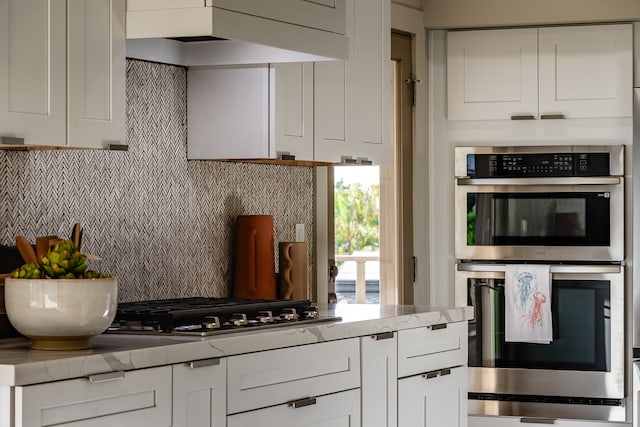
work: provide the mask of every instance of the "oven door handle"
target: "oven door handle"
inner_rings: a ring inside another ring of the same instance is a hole
[[[594,274],[617,273],[622,273],[622,265],[550,265],[550,274],[558,274],[562,273],[567,274]],[[464,263],[462,264],[457,264],[456,267],[457,271],[476,272],[505,272],[507,266],[503,264],[470,264]]]
[[[477,186],[482,185],[505,186],[555,185],[557,186],[576,185],[616,185],[622,182],[621,177],[615,176],[607,177],[556,177],[552,178],[548,177],[530,178],[474,178],[462,177],[456,178],[456,184],[462,186]]]

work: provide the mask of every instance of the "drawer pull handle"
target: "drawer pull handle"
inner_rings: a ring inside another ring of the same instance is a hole
[[[295,409],[304,407],[314,405],[317,403],[315,398],[311,397],[309,398],[301,399],[293,401],[288,402],[287,405]]]
[[[555,419],[549,418],[534,418],[522,417],[524,418],[520,418],[520,422],[522,423],[541,424],[555,424]]]
[[[565,119],[565,118],[564,114],[543,114],[539,117],[542,119]]]
[[[90,383],[97,383],[118,380],[122,379],[126,376],[124,371],[116,371],[102,374],[94,375],[89,376],[88,379]]]
[[[451,374],[451,369],[447,368],[448,369],[445,369],[433,371],[428,372],[422,375],[423,378],[428,379],[426,380]]]
[[[426,327],[431,330],[435,330],[446,329],[447,327],[447,323],[444,323],[440,324],[436,324],[428,326]]]
[[[390,339],[394,337],[394,332],[392,331],[388,331],[390,332],[379,333],[372,335],[371,336],[372,339],[377,341],[378,340]]]
[[[280,160],[296,160],[296,157],[288,152],[279,152],[278,151],[277,156]]]
[[[213,358],[209,359],[206,359],[193,361],[188,363],[189,368],[194,369],[204,367],[220,365],[220,359],[218,358]]]
[[[22,138],[11,137],[3,136],[4,137],[0,137],[0,144],[7,145],[24,145],[25,140]]]
[[[108,145],[108,150],[113,151],[128,151],[129,145],[127,144],[112,143]]]
[[[534,120],[536,116],[532,115],[513,115],[512,117],[511,115],[511,120]]]

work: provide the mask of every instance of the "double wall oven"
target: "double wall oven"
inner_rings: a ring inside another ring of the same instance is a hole
[[[469,323],[469,411],[473,414],[522,416],[534,419],[562,418],[625,421],[624,323],[624,146],[546,146],[542,147],[457,147],[455,153],[455,251],[456,259],[455,286],[456,304],[474,306],[475,316]],[[512,318],[506,315],[505,272],[509,264],[541,264],[549,266],[549,289],[552,339],[548,344],[507,340],[505,331]]]

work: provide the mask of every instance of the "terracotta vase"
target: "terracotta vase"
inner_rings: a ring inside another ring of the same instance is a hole
[[[275,272],[273,221],[272,215],[242,215],[237,217],[236,224],[235,253],[235,261],[233,287],[233,298],[254,299],[275,299],[277,295]]]
[[[308,299],[307,276],[307,246],[306,242],[280,242],[279,247],[279,298],[297,300],[304,299]]]

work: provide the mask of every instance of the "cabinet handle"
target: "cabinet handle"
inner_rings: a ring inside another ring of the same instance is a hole
[[[539,117],[542,119],[563,119],[567,118],[563,115],[565,114],[543,114]]]
[[[7,145],[24,145],[24,138],[1,136],[0,139],[0,144]]]
[[[357,160],[350,156],[343,155],[342,157],[341,155],[341,160],[340,162],[344,164],[357,164]]]
[[[427,326],[427,329],[434,330],[446,329],[447,327],[447,323],[444,323],[440,324],[436,324]]]
[[[378,340],[390,339],[394,337],[394,332],[392,331],[388,331],[390,332],[379,333],[372,335],[371,336],[372,339],[377,341]]]
[[[366,158],[358,158],[357,161],[358,164],[363,165],[373,165],[373,161]]]
[[[108,150],[115,151],[128,151],[128,144],[117,144],[113,143],[108,145]]]
[[[102,374],[92,375],[87,377],[90,383],[97,383],[118,380],[122,379],[126,376],[124,371],[116,371]]]
[[[451,374],[451,370],[452,369],[449,368],[445,369],[433,371],[428,372],[422,375],[423,378],[429,380],[427,379],[431,379]]]
[[[288,402],[287,405],[295,409],[313,405],[317,404],[316,399],[317,398],[309,397],[311,398],[306,398]]]
[[[296,160],[295,155],[293,155],[287,152],[282,152],[277,155],[280,160]]]
[[[512,117],[511,115],[511,120],[535,120],[535,116],[533,115],[513,115]]]
[[[213,366],[220,365],[220,359],[218,358],[210,358],[212,359],[207,359],[192,361],[187,364],[190,369],[195,369],[203,367]]]
[[[522,417],[524,418],[520,418],[520,423],[543,424],[555,424],[555,419],[551,418],[536,418]]]

